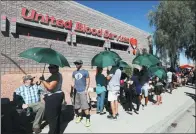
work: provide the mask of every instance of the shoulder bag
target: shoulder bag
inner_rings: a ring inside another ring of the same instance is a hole
[[[96,93],[99,94],[107,90],[106,89],[105,87],[100,85],[99,83],[96,87]]]

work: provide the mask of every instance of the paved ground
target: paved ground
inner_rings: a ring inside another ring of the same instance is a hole
[[[195,104],[192,105],[192,106],[181,115],[174,121],[170,125],[167,129],[162,132],[165,133],[195,133]]]
[[[68,126],[64,132],[65,133],[144,133],[144,132],[148,133],[157,132],[166,128],[170,125],[174,118],[175,118],[185,110],[195,103],[193,96],[195,96],[195,89],[186,87],[181,87],[176,90],[174,90],[172,95],[167,93],[163,94],[163,104],[158,106],[152,105],[150,102],[149,105],[143,111],[141,108],[139,116],[135,114],[131,115],[130,115],[125,112],[122,107],[118,108],[121,110],[119,110],[120,116],[117,121],[109,120],[107,119],[106,115],[101,115],[103,116],[97,115],[95,114],[91,116],[91,123],[92,125],[88,128],[85,127],[85,121],[84,119],[81,123],[77,124],[73,121],[68,124]],[[42,133],[47,133],[48,131],[48,126],[47,126],[43,129]]]

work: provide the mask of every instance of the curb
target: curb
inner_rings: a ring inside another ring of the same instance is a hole
[[[166,131],[169,125],[170,127],[170,124],[183,114],[186,110],[192,106],[195,102],[190,99],[186,101],[183,105],[173,112],[163,120],[160,121],[156,124],[150,127],[143,132],[146,133],[161,133],[165,131],[165,129]]]

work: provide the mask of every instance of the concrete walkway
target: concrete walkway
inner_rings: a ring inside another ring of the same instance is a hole
[[[187,110],[191,105],[195,103],[195,102],[191,97],[186,95],[185,92],[196,95],[195,94],[195,89],[186,87],[181,87],[176,90],[174,90],[172,94],[167,93],[163,94],[163,104],[158,106],[154,105],[152,105],[151,101],[149,104],[144,110],[140,109],[140,111],[139,115],[134,114],[130,115],[125,112],[122,107],[119,107],[119,113],[120,115],[117,121],[109,120],[106,118],[107,114],[105,115],[96,115],[96,114],[91,116],[91,126],[88,128],[85,127],[85,120],[78,124],[75,124],[75,121],[70,122],[64,133],[142,133],[147,132],[145,133],[157,132],[161,129],[166,129],[163,127],[169,126],[172,121],[176,119],[179,114],[184,110]],[[48,131],[48,126],[47,126],[43,129],[42,133],[47,133]]]
[[[189,108],[187,109],[189,110],[187,110],[175,120],[174,121],[165,131],[162,132],[165,133],[195,133],[195,104],[194,104]]]

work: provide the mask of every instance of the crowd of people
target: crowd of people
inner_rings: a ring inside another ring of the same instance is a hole
[[[183,86],[189,83],[195,84],[196,78],[196,70],[182,70],[179,72],[174,72],[168,68],[167,71],[167,79],[161,79],[156,76],[150,75],[148,69],[143,65],[141,70],[134,68],[132,76],[128,76],[125,72],[123,67],[117,65],[107,70],[107,77],[103,73],[103,68],[97,67],[97,72],[95,78],[90,78],[96,80],[97,108],[97,112],[95,113],[102,115],[106,114],[104,109],[105,107],[110,114],[106,117],[109,119],[116,120],[119,115],[118,107],[120,101],[124,108],[131,115],[133,111],[137,114],[139,114],[140,106],[144,109],[148,105],[150,96],[156,95],[156,100],[152,100],[154,105],[161,105],[163,101],[161,94],[168,91],[170,93],[179,86]],[[22,97],[25,103],[22,106],[23,109],[31,108],[36,114],[35,119],[33,125],[33,131],[40,134],[41,130],[40,126],[44,116],[47,121],[49,125],[49,134],[59,134],[64,132],[60,132],[60,123],[61,107],[65,96],[62,90],[62,86],[63,78],[59,71],[59,67],[55,65],[49,65],[48,69],[51,75],[47,80],[42,75],[40,78],[40,83],[34,83],[34,77],[28,75],[23,78],[24,85],[16,89],[16,94]],[[82,67],[83,63],[82,60],[78,60],[73,63],[76,65],[76,69],[72,75],[72,82],[71,86],[74,91],[74,105],[76,117],[76,123],[80,123],[84,116],[86,118],[86,127],[89,127],[91,125],[90,116],[90,108],[88,96],[88,91],[90,83],[90,79],[89,72]],[[136,108],[133,107],[133,101],[136,104]],[[146,103],[142,104],[143,97],[145,102]]]

